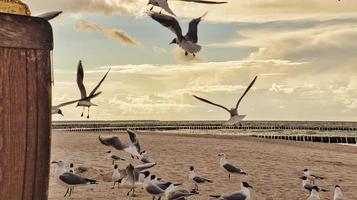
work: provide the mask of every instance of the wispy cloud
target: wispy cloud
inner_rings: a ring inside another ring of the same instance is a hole
[[[76,29],[81,31],[96,32],[102,34],[107,37],[111,39],[113,39],[121,43],[122,44],[129,46],[138,47],[142,45],[139,42],[124,31],[120,29],[112,29],[103,27],[96,24],[95,23],[83,20],[78,20],[75,25]]]

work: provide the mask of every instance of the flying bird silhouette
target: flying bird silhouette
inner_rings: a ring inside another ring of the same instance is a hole
[[[228,121],[229,124],[235,124],[240,123],[240,121],[247,115],[239,115],[238,109],[240,104],[242,100],[254,84],[256,81],[258,76],[256,76],[247,88],[243,94],[238,101],[235,107],[230,109],[229,109],[226,107],[219,104],[214,103],[206,99],[193,95],[193,97],[199,100],[204,102],[221,108],[225,110],[230,113],[230,118]]]
[[[88,96],[86,90],[86,89],[83,83],[84,76],[84,72],[81,60],[80,60],[77,67],[77,84],[81,94],[81,99],[82,100],[78,101],[77,107],[83,107],[81,117],[83,117],[83,114],[86,107],[88,108],[88,113],[87,118],[89,118],[89,108],[92,106],[97,106],[97,105],[92,103],[91,100],[101,94],[103,92],[97,92],[100,86],[107,76],[108,72],[109,74],[110,69],[109,69],[101,80],[97,85],[91,92]]]
[[[194,19],[190,21],[188,29],[188,31],[185,36],[182,34],[182,30],[179,23],[174,17],[167,15],[161,14],[154,12],[150,12],[149,15],[151,18],[158,22],[163,26],[167,28],[173,32],[176,36],[176,38],[174,38],[170,44],[176,44],[185,51],[185,55],[187,56],[190,52],[194,57],[196,53],[200,52],[202,48],[201,46],[197,44],[198,42],[198,24],[201,22],[202,18],[208,13],[206,13],[200,17]]]

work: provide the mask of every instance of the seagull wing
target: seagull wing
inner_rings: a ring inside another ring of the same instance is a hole
[[[107,146],[111,146],[118,150],[123,150],[128,147],[128,146],[122,143],[119,138],[115,136],[107,138],[102,138],[100,135],[99,138],[98,138],[101,143]]]
[[[59,176],[59,179],[65,183],[69,185],[74,185],[85,184],[89,181],[88,180],[77,175],[67,172]]]
[[[223,106],[212,102],[208,100],[202,98],[195,95],[192,96],[199,100],[212,105],[217,106],[224,109],[229,112],[231,111],[227,108]]]
[[[243,94],[238,101],[236,105],[236,109],[238,109],[238,107],[241,101],[248,92],[250,89],[254,84],[258,76],[256,76],[247,88]]]
[[[37,16],[38,17],[42,18],[48,21],[56,17],[62,13],[62,11],[53,11],[51,12],[47,12]]]
[[[151,168],[155,166],[157,164],[155,163],[145,163],[147,164],[143,164],[135,166],[134,170],[135,168],[135,170],[141,172],[139,171],[143,171]]]
[[[197,43],[198,41],[198,34],[197,36],[198,30],[198,25],[202,19],[207,13],[207,12],[200,17],[194,19],[190,21],[188,31],[186,35],[185,36],[186,39],[193,42],[193,43]]]
[[[199,0],[179,0],[177,1],[190,2],[196,3],[211,4],[225,4],[229,2],[224,1],[215,1]]]
[[[101,80],[97,85],[91,92],[89,96],[92,97],[97,94],[99,93],[95,93],[98,89],[107,76],[108,72],[109,74],[110,69],[109,69]]]
[[[242,170],[232,165],[232,164],[227,163],[223,165],[224,169],[226,169],[228,172],[233,173],[241,173],[242,171]]]
[[[176,16],[174,13],[170,8],[168,4],[167,0],[156,0],[160,8],[161,7],[163,9],[168,13],[174,16]]]
[[[82,64],[81,60],[80,60],[77,67],[77,84],[79,88],[81,94],[81,98],[83,99],[87,97],[87,95],[85,87],[83,83],[84,75],[83,67]]]
[[[141,153],[141,150],[139,140],[137,136],[137,133],[133,131],[128,129],[127,132],[131,141],[131,142],[136,148],[139,154]]]
[[[179,22],[173,17],[168,15],[156,13],[157,12],[150,12],[149,15],[151,18],[158,22],[163,26],[167,27],[168,28],[174,33],[175,33],[178,39],[180,39],[184,36],[182,36],[182,31]]]
[[[59,104],[56,106],[54,107],[60,108],[61,107],[75,103],[81,100],[82,99],[78,99],[76,100],[70,101]]]

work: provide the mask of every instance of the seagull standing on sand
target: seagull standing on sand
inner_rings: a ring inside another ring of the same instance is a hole
[[[126,144],[122,143],[119,137],[115,136],[104,138],[103,139],[100,135],[98,139],[103,145],[110,146],[120,151],[124,151],[128,153],[133,157],[131,158],[137,157],[138,159],[141,155],[141,149],[140,145],[139,140],[136,133],[134,131],[128,130],[127,130],[127,132],[131,141],[131,143],[130,144]]]
[[[324,178],[325,177],[318,176],[313,174],[312,171],[311,171],[308,169],[304,169],[303,171],[305,178],[306,176],[311,183],[312,181],[312,184],[315,184],[315,180],[323,180]]]
[[[312,189],[311,193],[307,200],[320,200],[320,196],[319,195],[317,186],[314,186]]]
[[[93,184],[97,184],[96,180],[89,179],[80,177],[80,176],[67,172],[63,161],[54,161],[51,163],[57,164],[57,166],[55,170],[55,177],[59,184],[60,184],[66,187],[67,189],[66,193],[65,193],[64,197],[66,197],[69,192],[69,197],[70,197],[75,186],[86,185]]]
[[[162,199],[160,198],[164,196],[165,196],[165,190],[163,190],[152,182],[152,176],[149,171],[146,171],[141,173],[144,174],[145,178],[144,179],[144,188],[145,192],[146,192],[154,198],[151,199],[155,200],[156,197],[158,197],[158,200]]]
[[[307,178],[308,177],[302,176],[304,177],[299,178],[302,179],[302,184],[303,188],[309,191],[310,192],[315,188],[318,192],[322,191],[323,192],[327,192],[328,190],[320,188],[317,186],[310,183],[309,182]]]
[[[198,186],[199,184],[212,183],[212,181],[199,176],[195,173],[194,168],[193,166],[190,166],[189,176],[189,180],[190,180],[194,183],[195,187],[194,190],[197,191],[198,191]]]
[[[118,165],[114,165],[113,173],[112,176],[112,180],[114,183],[112,187],[113,190],[114,188],[116,183],[118,183],[118,189],[120,185],[122,180],[123,180],[124,177],[125,179],[126,174],[126,170],[119,170]]]
[[[198,29],[198,25],[203,17],[207,14],[208,13],[206,13],[200,17],[193,19],[189,24],[189,26],[188,31],[186,35],[182,35],[182,31],[179,23],[174,17],[167,15],[160,14],[155,12],[151,12],[150,11],[149,16],[153,19],[169,29],[176,35],[176,39],[175,37],[170,44],[176,44],[184,50],[185,50],[186,57],[189,53],[194,55],[195,57],[195,53],[198,53],[202,48],[201,46],[197,44],[198,40],[198,34],[197,36]]]
[[[111,160],[112,160],[112,165],[116,164],[115,163],[115,161],[119,161],[120,160],[124,161],[126,160],[122,158],[113,154],[112,155],[112,151],[108,151],[107,154],[107,158]]]
[[[209,199],[212,200],[250,200],[251,196],[250,189],[248,188],[254,188],[246,182],[242,182],[241,185],[241,189],[239,192],[235,192],[221,195],[209,195]]]
[[[241,169],[227,162],[226,157],[225,159],[225,154],[223,153],[222,153],[218,154],[218,155],[220,159],[220,165],[227,173],[228,171],[228,176],[230,181],[230,175],[233,174],[241,174],[246,175],[248,174]]]
[[[92,106],[97,106],[97,105],[92,103],[91,100],[101,94],[103,92],[96,92],[99,88],[102,83],[105,79],[110,70],[111,69],[109,69],[101,80],[97,85],[91,92],[87,97],[87,94],[86,89],[83,83],[84,76],[84,72],[81,60],[80,60],[78,64],[77,71],[77,84],[81,94],[81,100],[78,102],[77,107],[83,107],[81,117],[83,117],[84,111],[87,106],[88,110],[88,113],[87,118],[89,118],[89,108]]]
[[[230,118],[228,121],[229,124],[235,124],[240,123],[240,121],[247,115],[239,115],[238,109],[240,104],[240,103],[244,97],[248,92],[254,84],[257,78],[257,76],[256,76],[247,88],[243,94],[238,101],[235,107],[236,108],[233,108],[229,109],[223,106],[212,102],[203,98],[199,97],[195,95],[192,96],[199,100],[204,102],[221,108],[225,110],[230,113]]]
[[[44,19],[48,21],[56,17],[62,13],[62,11],[53,11],[51,12],[44,13],[35,17],[39,17]]]
[[[334,196],[333,200],[347,200],[347,199],[343,194],[341,189],[339,185],[336,185],[335,187]]]

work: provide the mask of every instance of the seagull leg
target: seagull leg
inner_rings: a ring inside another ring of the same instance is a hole
[[[65,198],[67,194],[68,194],[69,190],[69,189],[68,187],[67,190],[64,196]]]
[[[157,199],[160,200],[161,200],[161,196]]]
[[[230,180],[230,172],[229,174],[229,182]]]
[[[154,6],[152,6],[150,10],[151,12],[153,10]]]
[[[153,196],[152,200],[155,200],[155,196]]]
[[[72,189],[70,187],[69,192],[69,197],[70,197],[72,193]]]
[[[132,197],[133,197],[137,196],[135,194],[135,188],[133,188]]]
[[[196,56],[194,52],[193,54],[194,58]]]
[[[85,107],[83,107],[81,117],[83,117],[84,113]]]
[[[132,187],[127,194],[128,197],[130,193],[133,189]]]
[[[114,183],[111,189],[114,189],[116,182],[115,180]]]
[[[112,165],[114,165],[114,160],[112,160]]]
[[[90,109],[88,106],[88,112],[87,119],[89,119],[89,115]]]

